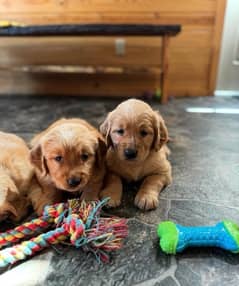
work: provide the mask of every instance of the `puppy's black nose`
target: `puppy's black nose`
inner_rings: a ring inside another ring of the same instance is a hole
[[[137,156],[137,150],[129,148],[128,148],[124,150],[124,154],[127,160],[128,158],[130,160],[131,159],[135,159]]]
[[[73,177],[71,179],[70,177],[67,181],[68,185],[71,187],[75,187],[79,185],[81,181],[81,179]]]

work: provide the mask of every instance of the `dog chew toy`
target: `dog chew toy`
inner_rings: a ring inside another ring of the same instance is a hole
[[[218,223],[214,226],[204,226],[188,227],[179,225],[169,221],[162,222],[158,226],[157,232],[160,239],[160,246],[163,251],[168,254],[175,254],[178,252],[182,252],[185,248],[190,247],[218,247],[235,253],[239,253],[239,226],[233,222],[228,220],[223,221]]]
[[[0,267],[4,267],[31,256],[52,244],[56,244],[68,240],[71,244],[77,248],[81,247],[86,251],[90,251],[94,253],[97,259],[105,262],[109,261],[109,251],[120,249],[122,246],[122,239],[127,236],[128,230],[126,219],[111,217],[100,217],[100,212],[103,206],[107,203],[108,199],[104,199],[103,201],[81,202],[76,198],[65,203],[61,203],[45,207],[42,216],[15,228],[4,233],[0,233],[0,248],[18,242],[24,238],[29,237],[41,233],[41,234],[28,240],[4,249],[0,251]]]

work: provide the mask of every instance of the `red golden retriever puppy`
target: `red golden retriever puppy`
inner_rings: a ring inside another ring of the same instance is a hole
[[[38,180],[43,189],[43,194],[40,199],[36,197],[35,202],[39,213],[44,205],[62,200],[63,191],[74,193],[81,193],[81,198],[87,200],[93,200],[98,199],[98,194],[101,189],[105,172],[104,163],[104,159],[106,151],[106,144],[102,135],[92,126],[82,119],[61,119],[52,124],[45,130],[34,137],[31,143],[32,147],[31,152],[31,161],[34,166]]]
[[[42,192],[36,181],[34,174],[34,170],[29,159],[29,150],[25,142],[19,137],[13,134],[0,132],[0,203],[0,221],[8,217],[13,220],[18,221],[22,219],[28,212],[28,208],[31,204],[32,193],[33,194]]]
[[[161,190],[172,182],[171,166],[167,158],[169,151],[166,145],[168,138],[168,132],[163,119],[158,112],[153,111],[150,106],[141,100],[129,99],[117,106],[113,111],[109,113],[106,119],[100,127],[101,133],[105,136],[108,143],[108,148],[106,160],[108,171],[106,179],[106,185],[101,193],[101,197],[110,197],[111,199],[108,203],[110,207],[115,207],[120,205],[122,196],[122,188],[121,177],[128,181],[136,181],[143,180],[140,188],[135,198],[135,205],[142,209],[147,210],[152,209],[157,207],[159,202],[159,194]]]

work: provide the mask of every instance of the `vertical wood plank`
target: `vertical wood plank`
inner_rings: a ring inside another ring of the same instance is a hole
[[[168,75],[169,57],[169,39],[170,37],[166,35],[167,36],[163,36],[162,41],[162,66],[161,85],[161,93],[162,91],[161,98],[161,102],[162,104],[167,103],[168,99]]]
[[[214,36],[212,44],[211,55],[211,60],[209,70],[208,94],[209,95],[213,95],[215,89],[217,77],[218,68],[220,52],[221,44],[222,33],[224,24],[224,18],[227,0],[217,0],[216,12],[215,19],[214,32],[213,34]]]

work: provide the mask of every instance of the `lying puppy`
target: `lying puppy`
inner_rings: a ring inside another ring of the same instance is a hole
[[[101,197],[110,197],[109,206],[115,207],[121,204],[122,188],[121,177],[128,181],[138,181],[143,179],[142,184],[135,198],[135,205],[142,209],[147,210],[152,209],[157,207],[159,202],[158,198],[159,194],[163,187],[169,185],[172,181],[171,170],[171,166],[167,158],[169,151],[165,144],[168,139],[168,133],[163,119],[157,112],[153,111],[149,105],[140,100],[133,99],[129,99],[117,106],[116,109],[109,113],[105,121],[100,127],[100,131],[106,138],[109,148],[107,154],[107,165],[109,172],[107,175],[105,188],[101,193]]]
[[[29,150],[27,146],[24,141],[20,138],[12,134],[0,132],[0,202],[0,221],[8,217],[13,220],[18,221],[24,217],[28,213],[28,208],[31,204],[31,194],[39,191],[39,186],[36,181],[34,175],[34,170],[30,162],[29,157]]]
[[[52,124],[44,131],[34,137],[31,143],[32,148],[31,153],[31,161],[34,166],[38,180],[43,189],[43,194],[40,199],[37,195],[34,201],[37,211],[40,212],[45,204],[57,202],[62,200],[63,191],[75,193],[82,192],[81,198],[87,200],[93,200],[98,199],[98,194],[101,188],[105,171],[104,164],[104,159],[107,149],[103,136],[92,126],[85,121],[80,119],[61,119]]]

